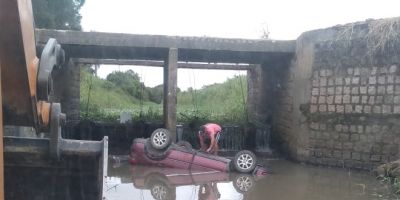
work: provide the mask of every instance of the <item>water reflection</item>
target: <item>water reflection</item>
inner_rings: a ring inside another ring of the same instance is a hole
[[[258,199],[262,200],[267,199],[291,200],[295,199],[304,200],[338,200],[336,199],[352,200],[393,199],[387,186],[377,181],[375,177],[371,173],[340,169],[327,168],[304,165],[293,163],[283,160],[276,160],[274,161],[267,161],[263,164],[270,166],[272,173],[261,179],[248,174],[231,174],[213,171],[205,172],[152,167],[134,166],[127,164],[123,164],[109,169],[108,190],[105,194],[108,200],[125,199],[182,199],[186,200],[215,199],[240,199],[253,200]]]
[[[135,165],[136,166],[122,165],[117,169],[111,169],[107,182],[108,188],[105,195],[108,199],[128,199],[129,196],[132,199],[154,199],[158,200],[181,199],[189,200],[216,199],[244,199],[248,192],[252,192],[252,189],[255,185],[255,181],[262,179],[249,174],[237,174],[214,171],[200,171],[183,169],[165,168],[154,167]],[[130,180],[125,177],[132,177]]]

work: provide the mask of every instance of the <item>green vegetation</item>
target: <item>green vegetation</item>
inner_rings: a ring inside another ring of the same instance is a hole
[[[79,12],[80,8],[82,7],[86,0],[32,0],[32,4],[34,17],[35,21],[35,26],[38,28],[54,29],[67,30],[81,30],[81,16]]]
[[[81,108],[81,118],[103,121],[114,121],[118,119],[121,112],[128,112],[132,114],[133,120],[158,121],[162,120],[162,93],[163,85],[152,88],[146,87],[140,81],[140,77],[134,71],[120,72],[116,72],[109,74],[106,80],[94,76],[90,68],[82,67],[81,74],[81,90],[80,94]],[[222,123],[246,123],[246,117],[245,103],[247,92],[247,82],[245,76],[237,76],[221,84],[210,85],[198,90],[190,89],[181,93],[178,89],[178,121],[184,123],[194,123],[196,124],[211,121]]]

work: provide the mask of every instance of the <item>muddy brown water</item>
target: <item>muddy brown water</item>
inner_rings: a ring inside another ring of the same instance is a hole
[[[186,200],[209,199],[224,199],[228,200],[243,199],[251,200],[255,199],[304,200],[353,200],[386,199],[397,199],[390,192],[389,186],[378,181],[373,174],[368,172],[334,168],[328,168],[298,164],[284,160],[265,160],[261,162],[268,167],[270,174],[260,179],[255,177],[244,174],[231,174],[212,172],[205,173],[192,171],[150,167],[132,166],[127,163],[123,164],[119,163],[110,163],[109,168],[105,194],[107,200],[142,199],[179,199]]]

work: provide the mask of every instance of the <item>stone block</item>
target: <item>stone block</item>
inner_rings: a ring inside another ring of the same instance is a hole
[[[400,94],[400,85],[396,85],[395,87],[394,94]],[[399,80],[400,80],[400,79],[399,78]]]
[[[380,74],[387,74],[388,72],[388,68],[386,67],[381,67],[379,70]]]
[[[357,67],[355,68],[354,69],[354,74],[352,75],[356,76],[359,76],[360,74],[360,69],[361,68]]]
[[[352,113],[353,111],[353,106],[348,104],[346,105],[345,106],[345,113]]]
[[[333,151],[333,157],[336,158],[342,158],[342,153],[343,152],[339,151],[335,150],[337,151]]]
[[[373,106],[373,110],[372,108],[373,113],[377,114],[381,114],[382,112],[381,106],[378,106],[377,105]]]
[[[357,128],[357,133],[362,134],[364,133],[364,126],[362,125],[358,125]]]
[[[388,95],[384,96],[384,103],[387,104],[393,104],[394,100],[394,96],[392,95]]]
[[[317,70],[313,71],[313,77],[314,79],[318,79],[319,77],[319,72],[320,71]]]
[[[310,113],[314,113],[318,112],[318,105],[311,105],[310,108]]]
[[[343,78],[339,77],[336,77],[335,80],[335,84],[338,85],[343,85]]]
[[[400,96],[394,96],[393,102],[395,103],[393,104],[400,104]]]
[[[354,69],[352,68],[347,68],[347,74],[349,75],[353,75]]]
[[[361,160],[361,154],[356,152],[352,152],[351,157],[353,160]]]
[[[344,106],[342,105],[336,105],[336,112],[339,113],[344,113]]]
[[[368,96],[361,96],[361,103],[363,104],[367,104],[368,102]]]
[[[389,75],[388,77],[387,75],[387,83],[389,84],[393,84],[395,81],[395,77],[393,75]]]
[[[343,98],[343,104],[349,104],[351,101],[351,96],[349,95],[344,95]]]
[[[342,100],[343,96],[341,95],[336,95],[335,98],[335,103],[338,104],[342,104]]]
[[[312,91],[312,95],[314,96],[318,96],[319,94],[319,88],[313,88]]]
[[[352,87],[351,90],[351,94],[354,95],[358,95],[359,93],[359,87]]]
[[[325,105],[319,105],[319,111],[322,112],[326,112],[327,110],[327,105],[323,104]]]
[[[343,89],[342,87],[336,87],[335,90],[335,94],[338,95],[342,95]]]
[[[351,94],[351,88],[346,86],[346,87],[343,88],[343,94]]]
[[[375,103],[375,96],[369,96],[369,98],[368,102],[370,105],[374,105]]]
[[[351,151],[344,151],[342,156],[344,160],[345,159],[351,159]]]
[[[326,102],[326,97],[324,96],[319,96],[319,98],[318,103],[321,104],[325,104]]]
[[[378,78],[377,83],[382,85],[386,84],[386,77],[384,76],[378,76]]]
[[[310,99],[311,104],[317,104],[318,102],[318,97],[316,96],[311,96],[311,101]]]
[[[335,112],[336,110],[335,109],[335,105],[328,105],[328,112]]]
[[[342,127],[342,131],[344,132],[348,132],[349,130],[349,129],[348,125],[343,124]]]
[[[371,71],[371,75],[376,75],[378,71],[378,68],[376,67],[372,67]]]
[[[360,94],[367,94],[367,87],[365,86],[360,86],[359,91],[360,89],[359,93],[360,91]]]
[[[370,160],[374,162],[377,162],[381,161],[381,156],[379,155],[371,155],[371,156]]]
[[[370,160],[370,155],[368,153],[365,153],[361,154],[361,160],[367,162],[371,161]]]
[[[328,78],[328,86],[334,86],[335,84],[334,83],[334,79],[332,78]]]
[[[374,125],[372,125],[372,133],[377,133],[381,130],[381,126],[376,124]]]
[[[312,79],[312,86],[315,87],[319,87],[319,79]]]
[[[389,73],[394,74],[397,72],[397,65],[391,65],[389,68]]]
[[[376,78],[375,76],[371,76],[370,78],[369,76],[369,81],[367,82],[371,85],[373,85],[377,83]]]
[[[351,78],[349,77],[345,77],[344,79],[345,85],[351,85]]]
[[[349,134],[341,133],[339,136],[340,141],[349,141]]]
[[[328,96],[326,99],[327,104],[333,104],[334,102],[334,96]]]
[[[385,114],[391,114],[392,112],[392,106],[390,105],[382,105],[382,113]]]
[[[400,113],[400,106],[394,106],[393,113],[398,114]]]
[[[374,86],[369,86],[368,89],[368,94],[371,95],[375,95],[376,93],[376,87]]]
[[[382,104],[383,102],[383,96],[376,96],[375,101],[376,104]]]
[[[326,130],[326,124],[322,123],[319,124],[319,129],[322,130]]]
[[[394,86],[392,85],[388,85],[386,88],[386,93],[389,94],[393,94],[394,92]]]
[[[352,80],[352,84],[354,85],[358,85],[360,82],[360,77],[353,77]]]
[[[351,96],[351,103],[356,104],[360,103],[360,96]]]
[[[352,142],[355,142],[360,140],[360,135],[358,134],[351,134],[350,139]]]
[[[336,124],[335,127],[335,131],[339,132],[342,131],[342,125],[340,124]]]
[[[326,86],[327,84],[327,78],[325,77],[321,77],[320,80],[320,86]]]
[[[384,86],[378,86],[377,89],[377,94],[385,94],[386,92],[386,87]]]
[[[367,134],[372,133],[372,125],[366,125],[365,128],[365,133]]]
[[[328,87],[327,90],[327,94],[330,95],[334,95],[335,93],[335,88],[333,87]]]
[[[357,113],[362,113],[363,111],[363,106],[361,105],[355,105],[354,112]]]
[[[355,125],[350,125],[349,130],[352,134],[353,133],[357,132],[357,126]]]
[[[320,76],[322,77],[326,77],[327,76],[326,71],[327,70],[323,69],[319,71]]]
[[[321,96],[324,95],[326,95],[326,87],[320,87],[320,91],[319,91]]]
[[[371,113],[371,106],[365,105],[363,111],[363,112],[367,114],[370,113]]]
[[[400,84],[400,76],[396,75],[395,78],[395,82],[396,84]]]

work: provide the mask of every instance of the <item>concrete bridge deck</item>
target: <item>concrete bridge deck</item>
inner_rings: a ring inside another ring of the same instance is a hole
[[[49,38],[56,38],[62,45],[71,58],[117,59],[144,60],[157,60],[164,61],[168,54],[169,48],[175,48],[179,49],[179,53],[178,60],[188,62],[215,62],[244,63],[257,64],[268,61],[293,56],[295,49],[296,41],[251,40],[253,39],[231,39],[221,38],[199,37],[166,36],[160,35],[145,35],[114,33],[92,32],[49,30],[37,29],[36,36],[37,43],[42,44],[46,43]]]

